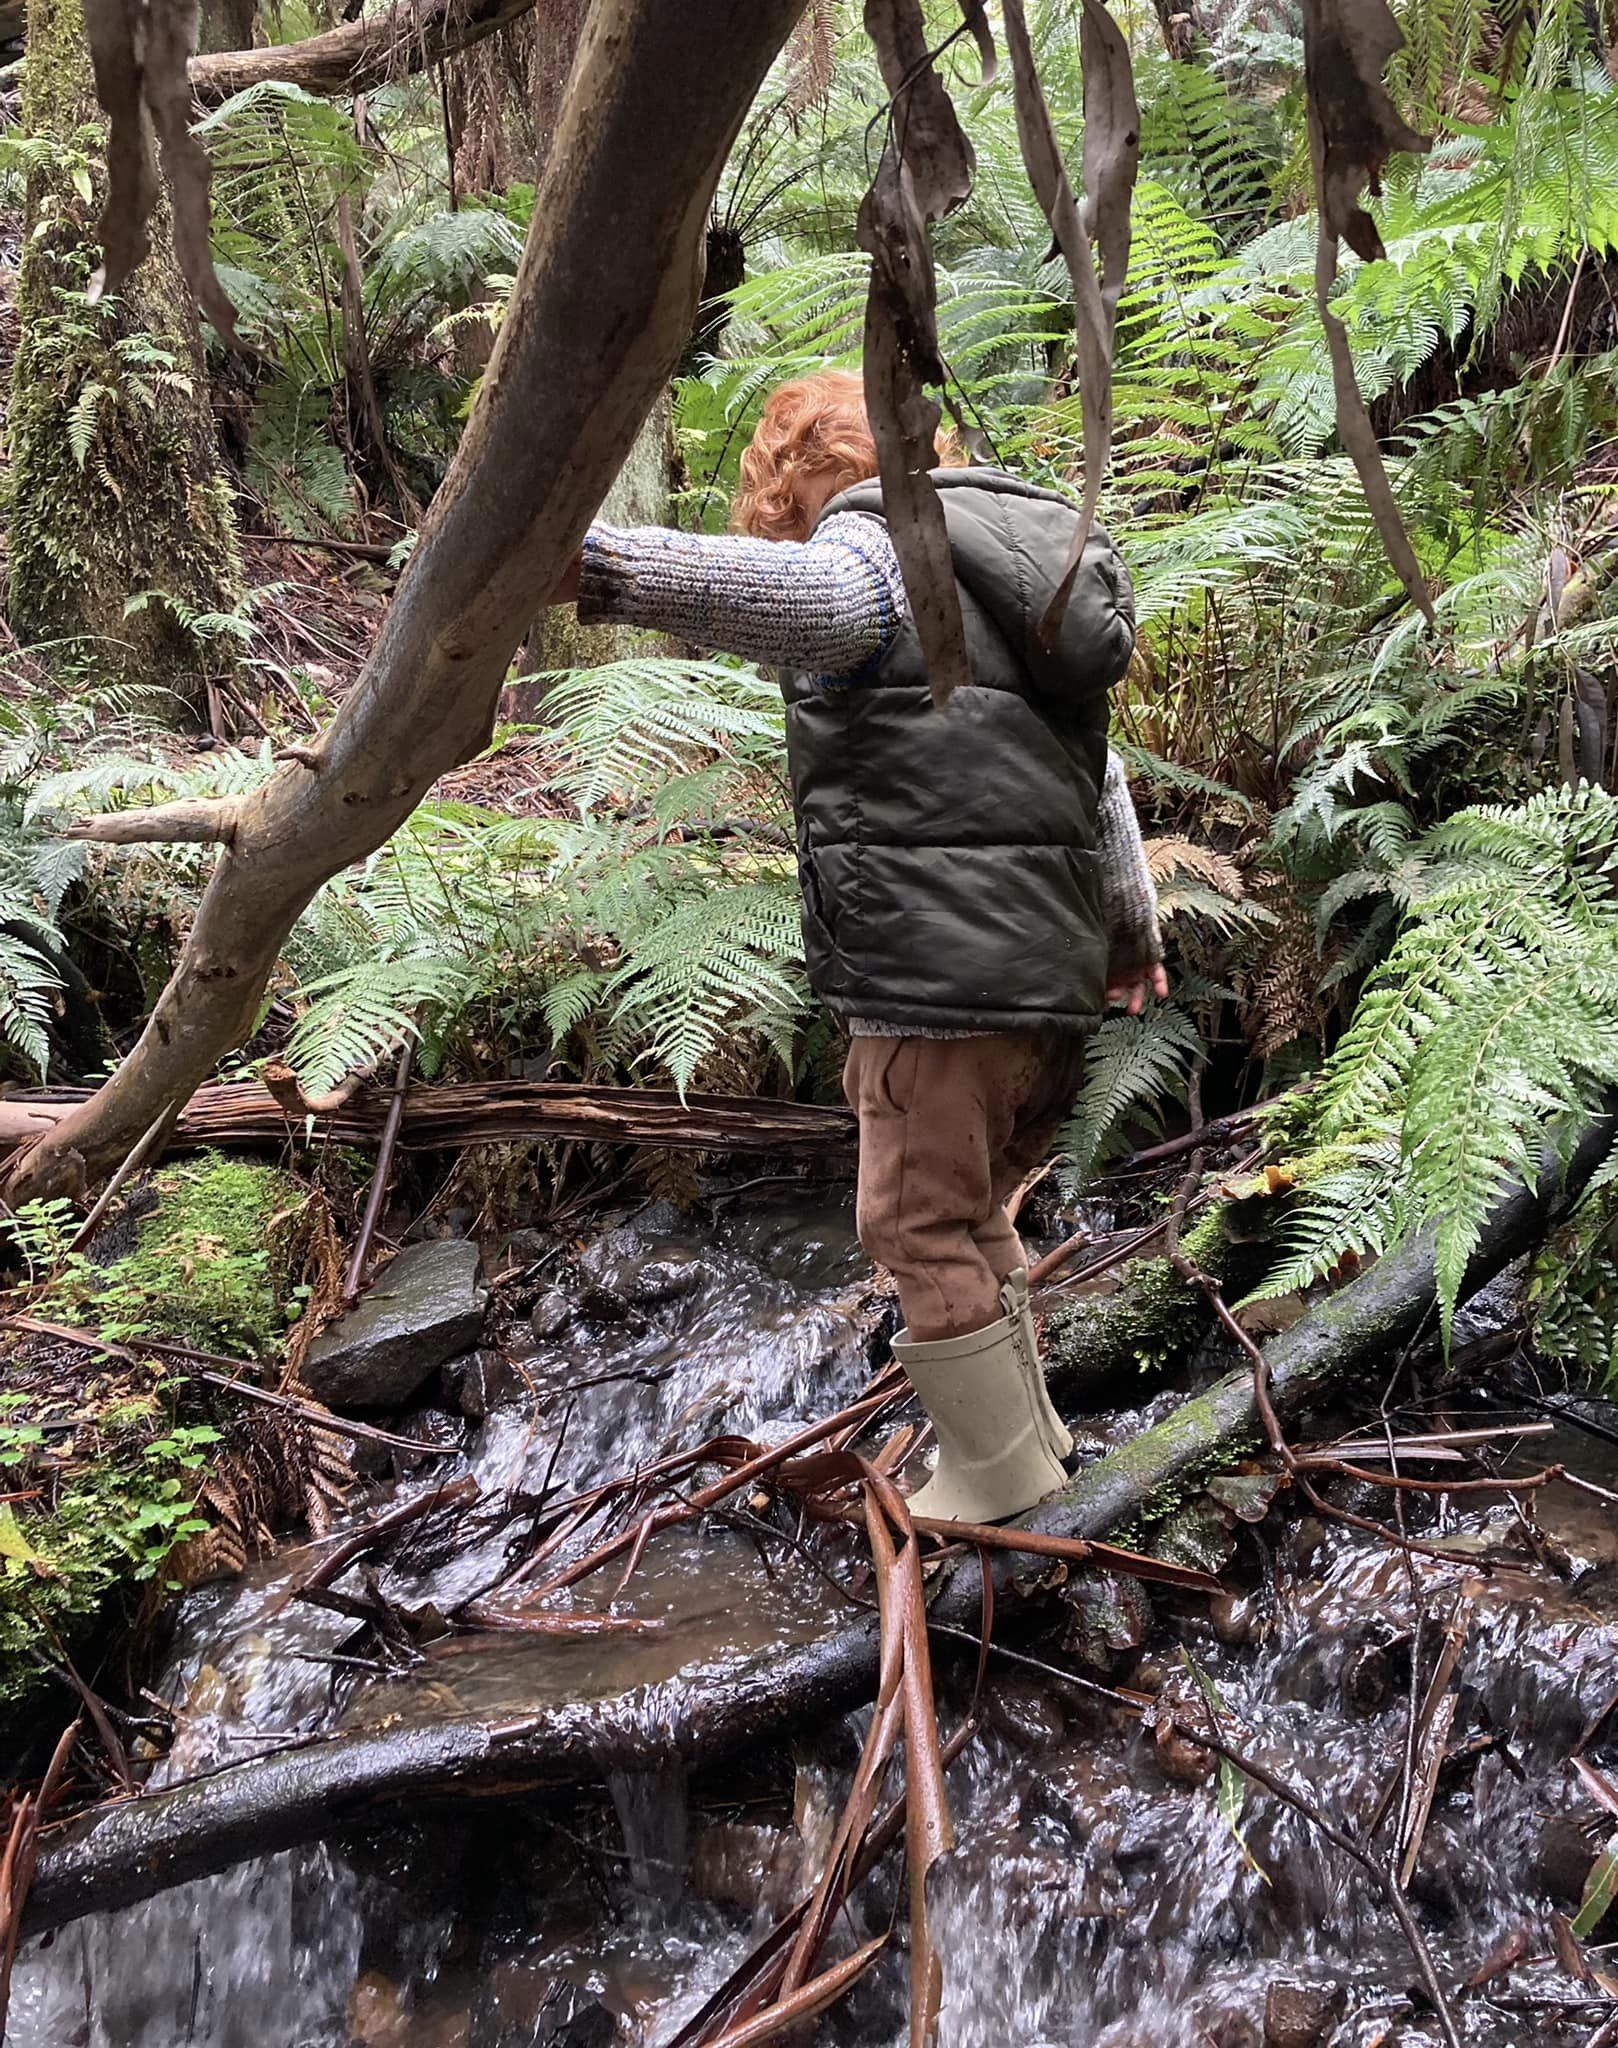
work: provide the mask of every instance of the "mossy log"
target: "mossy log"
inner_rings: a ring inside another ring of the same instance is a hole
[[[1162,1377],[1170,1368],[1192,1358],[1215,1324],[1206,1296],[1187,1287],[1166,1256],[1140,1256],[1123,1267],[1115,1292],[1060,1298],[1044,1318],[1041,1332],[1049,1380],[1056,1399],[1076,1408],[1091,1407]],[[1234,1301],[1258,1279],[1266,1253],[1257,1240],[1232,1234],[1222,1205],[1184,1234],[1184,1250]]]
[[[240,1860],[317,1839],[350,1824],[417,1812],[424,1801],[533,1792],[597,1783],[612,1769],[654,1769],[678,1759],[709,1764],[754,1742],[781,1738],[871,1698],[877,1681],[879,1644],[874,1618],[864,1614],[831,1634],[740,1663],[688,1668],[655,1686],[656,1712],[648,1713],[646,1689],[549,1706],[524,1718],[470,1719],[335,1735],[219,1772],[205,1781],[113,1804],[84,1820],[44,1849],[25,1917],[26,1929],[41,1933],[92,1911],[116,1909]],[[1052,1533],[1094,1539],[1261,1442],[1249,1373],[1225,1378],[1128,1445],[1093,1464],[1028,1522]],[[1296,1419],[1312,1401],[1386,1360],[1428,1321],[1436,1303],[1432,1239],[1423,1235],[1381,1261],[1267,1347],[1275,1407],[1284,1419]],[[1484,1230],[1463,1291],[1472,1293],[1545,1235],[1567,1212],[1611,1147],[1615,1120],[1609,1115],[1587,1131],[1563,1175],[1548,1172],[1537,1189],[1514,1191],[1497,1205]],[[975,1558],[944,1583],[933,1604],[937,1618],[970,1626],[979,1612],[979,1568]]]

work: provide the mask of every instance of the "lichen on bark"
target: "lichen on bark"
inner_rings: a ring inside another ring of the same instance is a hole
[[[233,608],[240,575],[230,491],[219,461],[197,316],[174,259],[166,198],[152,222],[152,253],[117,299],[89,305],[84,294],[99,259],[97,223],[105,188],[105,129],[94,100],[80,0],[29,0],[22,125],[32,142],[17,293],[20,333],[9,404],[8,615],[16,632],[33,641],[76,640],[90,670],[165,686],[188,701],[201,697],[204,676],[228,663],[226,645],[191,631],[189,619]]]

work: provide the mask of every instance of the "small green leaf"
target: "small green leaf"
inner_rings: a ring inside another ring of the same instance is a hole
[[[1572,1923],[1572,1933],[1581,1940],[1590,1938],[1618,1897],[1618,1835],[1614,1835],[1592,1867],[1586,1880],[1578,1912]]]
[[[45,1569],[45,1561],[24,1535],[11,1508],[8,1504],[0,1509],[0,1558],[17,1565]]]
[[[93,188],[88,166],[83,164],[76,164],[72,172],[72,182],[75,190],[82,201],[89,205],[93,198]]]

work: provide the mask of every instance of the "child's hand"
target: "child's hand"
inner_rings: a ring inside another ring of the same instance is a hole
[[[1108,1001],[1125,1005],[1129,1016],[1139,1016],[1150,994],[1160,1000],[1166,1000],[1169,993],[1169,983],[1165,967],[1161,962],[1129,969],[1109,978],[1106,995]]]
[[[547,601],[552,606],[576,601],[578,594],[583,551],[582,545],[575,552],[556,587]]]

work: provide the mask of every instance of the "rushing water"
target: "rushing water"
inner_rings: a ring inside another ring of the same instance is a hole
[[[813,1877],[832,1834],[861,1728],[854,1722],[722,1775],[620,1774],[605,1800],[554,1810],[496,1801],[248,1865],[66,1931],[19,1962],[9,2041],[24,2048],[658,2048]],[[1226,1734],[1338,1823],[1364,1834],[1398,1785],[1415,1650],[1424,1678],[1448,1623],[1459,1616],[1458,1707],[1408,1888],[1446,1984],[1486,1977],[1457,2007],[1472,2048],[1583,2048],[1609,2009],[1603,1989],[1566,1979],[1550,1954],[1552,1911],[1570,1913],[1605,1823],[1569,1758],[1590,1729],[1588,1759],[1618,1779],[1618,1735],[1602,1717],[1618,1690],[1618,1534],[1610,1505],[1557,1485],[1536,1496],[1537,1529],[1489,1498],[1425,1532],[1448,1556],[1408,1561],[1372,1538],[1292,1516],[1243,1541],[1247,1597],[1215,1608],[1167,1603],[1114,1675],[1125,1685],[1189,1704],[1213,1696]],[[1023,1669],[993,1680],[987,1730],[950,1773],[959,1847],[933,1872],[930,1908],[945,1970],[942,2048],[1423,2048],[1442,2039],[1382,1895],[1299,1814],[1050,1674]],[[867,1374],[867,1322],[854,1309],[864,1272],[842,1211],[780,1213],[764,1199],[732,1213],[700,1240],[676,1228],[616,1232],[591,1249],[569,1286],[597,1288],[607,1315],[574,1320],[521,1362],[526,1388],[478,1429],[463,1462],[482,1492],[449,1541],[404,1545],[383,1583],[400,1606],[446,1608],[499,1575],[509,1534],[498,1511],[512,1491],[573,1490],[721,1429],[772,1439],[853,1396]],[[355,1668],[350,1620],[286,1597],[319,1549],[300,1547],[188,1600],[161,1689],[179,1712],[176,1740],[153,1782],[202,1771],[334,1724],[515,1708],[635,1689],[640,1713],[655,1719],[685,1664],[756,1658],[834,1626],[846,1609],[836,1589],[778,1546],[765,1557],[744,1533],[705,1527],[658,1540],[617,1608],[656,1626],[600,1641],[446,1637],[408,1672]],[[818,2048],[888,2048],[904,2039],[904,1957],[896,1952],[818,2025]],[[885,1866],[854,1901],[835,1939],[843,1947],[904,1919],[897,1871]],[[1593,1471],[1587,1441],[1571,1436],[1553,1452]],[[1283,2027],[1318,1992],[1314,2035]],[[1030,1650],[1077,1670],[1076,1642]],[[1515,1563],[1469,1585],[1484,1550]],[[1372,1840],[1386,1862],[1400,1817],[1395,1809]],[[949,1678],[943,1719],[961,1710]]]

